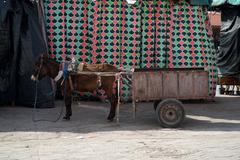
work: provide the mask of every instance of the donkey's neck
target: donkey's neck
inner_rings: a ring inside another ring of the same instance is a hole
[[[58,74],[60,70],[60,63],[52,60],[53,61],[50,61],[49,65],[49,69],[48,76],[54,79]]]

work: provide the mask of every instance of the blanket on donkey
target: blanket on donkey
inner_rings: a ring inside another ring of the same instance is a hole
[[[77,73],[85,71],[94,72],[118,72],[119,70],[114,66],[110,64],[86,64],[80,63],[77,67],[77,71],[76,71]]]

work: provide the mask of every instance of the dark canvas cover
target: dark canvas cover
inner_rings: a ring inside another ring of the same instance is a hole
[[[239,74],[240,72],[240,6],[234,6],[226,5],[221,7],[222,15],[222,22],[220,36],[220,48],[217,59],[217,64],[220,71],[220,74],[226,75],[230,75]]]
[[[42,53],[47,53],[47,47],[43,37],[44,33],[43,33],[39,19],[38,4],[32,2],[28,0],[8,0],[4,1],[0,1],[0,104],[8,103],[13,101],[20,105],[31,106],[34,104],[35,84],[31,81],[30,77],[33,71],[34,63],[35,59]],[[38,107],[45,106],[49,107],[53,106],[53,95],[45,94],[52,92],[51,79],[47,78],[39,83],[39,87],[38,102],[37,100]]]

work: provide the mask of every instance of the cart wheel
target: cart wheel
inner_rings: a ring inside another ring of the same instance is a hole
[[[185,112],[183,106],[183,104],[179,101],[175,99],[167,99],[165,100],[164,100],[157,106],[156,111],[157,117],[159,122],[162,127],[171,128],[175,128],[179,126],[183,121],[185,116]]]
[[[220,87],[219,90],[220,95],[223,95],[225,91],[226,90],[222,87]]]
[[[236,94],[239,95],[240,95],[240,91],[237,91]]]

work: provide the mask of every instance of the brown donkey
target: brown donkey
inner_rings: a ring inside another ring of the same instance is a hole
[[[113,91],[113,85],[115,81],[115,76],[99,76],[95,74],[68,74],[67,79],[62,77],[63,73],[61,69],[61,64],[57,62],[52,59],[49,59],[47,54],[42,54],[39,58],[35,64],[35,69],[34,73],[31,78],[33,81],[41,80],[43,77],[48,76],[52,78],[56,81],[60,81],[61,82],[65,81],[66,85],[63,84],[61,88],[63,93],[65,94],[65,102],[66,112],[64,117],[63,118],[69,121],[72,114],[71,103],[72,105],[72,93],[73,91],[84,92],[92,92],[98,89],[102,89],[106,92],[107,97],[111,104],[110,112],[107,119],[111,121],[113,121],[115,114],[117,103],[117,90],[114,95]],[[89,65],[84,65],[82,69],[83,71],[94,72],[119,72],[119,70],[115,67],[109,64],[91,64]]]

